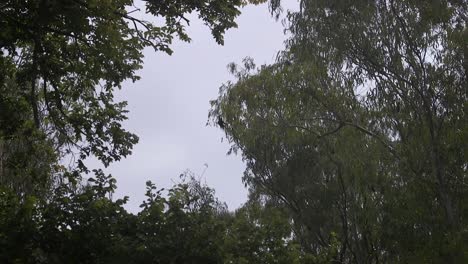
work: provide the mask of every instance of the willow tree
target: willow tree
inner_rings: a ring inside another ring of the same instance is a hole
[[[244,179],[253,191],[289,208],[304,248],[316,254],[330,246],[330,234],[337,231],[341,246],[334,259],[345,263],[434,262],[444,263],[460,261],[467,258],[467,200],[468,196],[466,151],[468,139],[467,116],[468,32],[466,28],[468,5],[466,1],[316,1],[300,1],[300,11],[287,13],[287,28],[291,34],[276,63],[258,68],[247,58],[242,68],[232,64],[230,68],[238,80],[223,85],[210,113],[213,122],[223,128],[232,145],[231,151],[241,150],[247,165]]]

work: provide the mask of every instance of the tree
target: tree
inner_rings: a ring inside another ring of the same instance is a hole
[[[130,154],[133,145],[138,142],[138,137],[122,128],[121,122],[126,119],[126,102],[114,102],[114,90],[119,89],[125,80],[135,81],[139,79],[135,72],[142,67],[143,49],[149,47],[171,54],[170,44],[175,36],[185,41],[191,40],[184,30],[189,21],[186,15],[196,12],[209,28],[218,44],[223,44],[223,35],[226,30],[236,26],[234,19],[239,14],[240,0],[174,1],[143,1],[145,12],[136,7],[134,1],[124,0],[100,1],[91,0],[87,1],[79,0],[66,1],[54,0],[36,1],[3,1],[0,7],[0,89],[0,141],[3,146],[23,146],[24,141],[28,141],[19,153],[28,153],[31,148],[38,148],[36,142],[45,146],[38,152],[53,152],[56,156],[45,159],[44,163],[56,161],[65,155],[76,154],[78,172],[89,172],[83,161],[86,157],[95,156],[106,166],[110,163]],[[7,174],[27,174],[28,172],[15,172],[17,163],[10,164],[9,157],[15,153],[4,153],[1,157],[3,168],[9,168],[0,174],[3,182],[11,181],[14,177]],[[160,25],[141,18],[145,13],[164,20]],[[41,171],[50,180],[52,170],[48,168]],[[23,189],[18,187],[18,192],[32,192],[35,188]],[[37,153],[33,151],[27,159],[33,160]],[[10,148],[2,148],[2,152],[14,151]],[[33,140],[28,140],[32,134],[38,136]],[[33,177],[28,177],[27,181],[34,181]]]
[[[304,258],[297,242],[294,238],[290,219],[284,210],[277,208],[273,205],[263,204],[258,200],[250,199],[248,202],[234,212],[228,223],[226,243],[226,257],[223,263],[308,263],[303,262]]]
[[[224,263],[224,235],[226,227],[222,216],[227,213],[226,205],[218,201],[214,194],[214,190],[196,180],[191,172],[187,172],[181,175],[181,183],[173,186],[168,192],[168,198],[164,198],[151,182],[147,182],[147,200],[141,205],[142,210],[138,215],[137,233],[136,240],[138,244],[135,251],[139,257],[132,260],[136,263]]]
[[[326,263],[336,255],[337,244],[332,238],[329,248],[312,257],[299,249],[296,237],[292,235],[292,222],[283,209],[254,200],[233,214],[227,212],[227,208],[215,198],[213,190],[197,181],[191,175],[183,174],[181,182],[165,192],[156,188],[150,181],[147,185],[147,200],[141,204],[142,211],[136,215],[127,212],[124,207],[129,197],[111,199],[117,182],[100,170],[93,170],[94,176],[84,185],[79,176],[90,171],[83,162],[88,156],[96,156],[105,166],[130,154],[133,145],[139,138],[122,128],[121,122],[126,119],[125,102],[114,102],[113,93],[126,80],[137,81],[136,71],[142,67],[142,50],[148,46],[171,54],[170,45],[174,36],[189,41],[184,29],[189,22],[185,15],[194,12],[209,26],[217,42],[222,44],[224,31],[235,26],[234,19],[239,13],[238,7],[249,2],[257,5],[265,0],[242,1],[238,0],[180,1],[144,1],[147,13],[164,19],[166,24],[159,26],[141,19],[141,11],[128,0],[96,1],[70,0],[42,0],[38,1],[4,1],[0,6],[0,152],[0,263],[259,263]],[[76,169],[62,166],[60,160],[68,155],[77,155]]]
[[[468,190],[466,186],[466,147],[468,129],[466,124],[467,78],[466,14],[468,9],[466,1],[319,1],[300,1],[300,11],[288,13],[289,29],[292,36],[275,64],[257,68],[250,59],[245,60],[243,69],[230,65],[238,81],[223,85],[210,113],[214,125],[218,119],[224,120],[224,130],[232,145],[231,151],[241,150],[247,165],[244,180],[255,190],[288,207],[298,226],[296,230],[304,248],[313,253],[329,246],[332,232],[338,234],[340,248],[335,260],[346,263],[417,262],[457,263],[467,260],[466,206]]]
[[[90,179],[89,184],[79,191],[68,183],[56,187],[48,202],[28,195],[23,203],[11,189],[0,189],[0,248],[0,262],[5,263],[178,263],[222,263],[224,258],[223,254],[225,226],[222,215],[226,213],[226,207],[215,198],[213,190],[201,184],[188,174],[183,175],[179,184],[175,184],[166,194],[148,181],[147,188],[147,200],[142,203],[142,211],[136,215],[128,213],[123,206],[128,201],[128,197],[115,200],[109,199],[116,187],[116,181],[109,175],[105,175],[102,171],[96,170],[95,177]]]
[[[98,170],[94,170],[95,176],[79,192],[69,184],[57,185],[48,202],[28,195],[23,203],[11,189],[0,189],[0,262],[5,263],[181,263],[325,263],[330,259],[324,253],[322,262],[304,255],[291,235],[290,219],[283,210],[253,200],[234,213],[229,213],[225,204],[218,201],[214,195],[214,190],[196,180],[190,172],[182,173],[180,182],[172,186],[167,192],[157,188],[151,182],[147,183],[147,199],[141,203],[142,211],[137,214],[128,213],[124,207],[129,197],[114,200],[110,198],[116,187],[116,180]]]

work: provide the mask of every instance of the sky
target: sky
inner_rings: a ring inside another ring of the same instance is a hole
[[[217,98],[219,88],[225,81],[233,79],[226,67],[231,62],[240,63],[245,56],[253,57],[257,65],[272,63],[278,51],[282,50],[285,37],[282,24],[271,17],[267,6],[268,5],[246,6],[237,20],[238,28],[225,32],[225,46],[217,45],[208,29],[198,19],[192,20],[188,32],[192,40],[189,44],[176,40],[171,48],[175,51],[171,56],[149,49],[145,50],[144,68],[138,73],[142,79],[135,83],[125,83],[122,90],[118,92],[116,99],[128,101],[129,119],[123,125],[130,131],[137,134],[140,140],[129,157],[111,165],[106,171],[116,177],[118,188],[114,197],[118,198],[126,195],[131,197],[126,209],[136,213],[145,197],[145,181],[150,180],[159,187],[167,188],[177,181],[180,174],[188,169],[203,181],[216,190],[216,196],[222,201],[226,202],[230,210],[235,210],[247,200],[247,191],[241,180],[245,168],[240,155],[226,155],[230,145],[226,140],[222,140],[224,134],[219,128],[206,126],[210,106],[209,101]]]

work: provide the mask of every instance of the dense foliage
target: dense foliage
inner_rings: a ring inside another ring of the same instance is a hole
[[[232,151],[240,150],[247,164],[244,179],[256,193],[288,208],[294,220],[296,233],[306,251],[316,253],[328,248],[335,233],[340,245],[334,260],[341,263],[463,263],[468,261],[468,224],[467,147],[468,36],[467,23],[468,3],[464,1],[366,1],[301,0],[300,10],[288,14],[290,38],[276,63],[257,68],[251,59],[245,59],[243,67],[230,66],[238,81],[223,86],[210,114],[214,123],[223,128],[232,144]]]
[[[212,1],[143,1],[144,13],[130,1],[43,0],[39,1],[2,1],[0,7],[0,263],[254,263],[258,262],[285,263],[298,263],[306,259],[292,237],[290,222],[284,211],[266,207],[260,202],[252,202],[238,212],[232,213],[214,197],[214,191],[198,182],[189,174],[182,174],[180,183],[165,191],[148,182],[146,197],[138,214],[128,213],[124,207],[129,198],[111,199],[117,184],[114,178],[100,170],[92,170],[83,163],[87,157],[94,156],[106,166],[130,154],[133,145],[138,142],[138,137],[122,128],[121,122],[126,119],[125,102],[114,102],[113,92],[126,80],[137,81],[136,71],[142,67],[143,49],[150,46],[156,51],[171,53],[170,45],[175,35],[186,42],[190,40],[184,29],[189,22],[186,15],[196,12],[211,30],[216,41],[222,45],[225,30],[236,26],[234,19],[239,13],[238,8],[248,2],[257,4],[265,1],[216,0]],[[159,18],[161,25],[144,20],[149,15]],[[94,177],[83,183],[82,175],[92,173]],[[71,166],[64,166],[63,158],[71,159]]]
[[[232,146],[230,152],[241,152],[247,167],[243,178],[250,191],[249,201],[233,213],[216,199],[213,190],[197,181],[190,172],[182,174],[180,182],[165,192],[148,181],[146,197],[138,214],[129,213],[124,207],[129,198],[113,199],[117,181],[100,170],[93,170],[85,165],[85,158],[95,157],[106,166],[129,155],[138,137],[121,126],[126,117],[125,102],[114,102],[114,91],[121,88],[123,81],[138,81],[137,71],[142,67],[143,48],[171,53],[170,45],[174,37],[189,41],[185,28],[189,23],[187,15],[196,13],[210,29],[215,40],[222,45],[225,31],[235,26],[240,7],[246,3],[259,4],[266,0],[135,1],[129,0],[55,0],[21,1],[5,0],[0,3],[0,263],[367,263],[468,263],[467,107],[468,87],[468,3],[464,0],[353,0],[301,0],[299,10],[288,12],[285,24],[290,37],[275,63],[257,67],[251,58],[244,59],[243,66],[229,65],[237,80],[221,86],[219,98],[213,101],[209,119],[224,131]],[[277,18],[281,11],[280,0],[270,0],[271,11]],[[90,173],[94,176],[85,183],[82,176]],[[64,158],[71,159],[70,166],[64,166]]]
[[[114,102],[114,89],[120,89],[124,80],[137,81],[136,71],[142,67],[143,49],[150,46],[156,51],[171,53],[170,44],[175,36],[185,41],[191,40],[184,30],[189,21],[185,16],[196,12],[210,29],[216,41],[222,45],[224,31],[236,26],[234,19],[240,12],[241,0],[187,1],[142,1],[145,10],[141,11],[132,0],[101,1],[97,0],[69,0],[7,1],[0,3],[0,145],[1,159],[0,182],[14,188],[19,193],[33,193],[49,187],[61,173],[60,169],[52,166],[57,164],[57,160],[66,155],[75,155],[77,173],[88,172],[83,160],[90,156],[98,158],[105,166],[130,154],[133,145],[138,142],[138,137],[121,127],[121,122],[126,119],[126,102]],[[160,21],[152,22],[142,19],[151,16]]]
[[[166,192],[157,188],[151,182],[147,183],[147,199],[141,205],[141,211],[136,215],[127,212],[123,207],[128,198],[113,200],[109,198],[115,189],[115,180],[100,171],[96,171],[96,177],[90,179],[90,183],[78,191],[65,184],[58,186],[49,201],[45,202],[28,195],[22,203],[15,194],[8,190],[0,189],[0,263],[163,263],[298,263],[304,263],[305,257],[291,238],[292,230],[283,212],[274,208],[267,208],[258,202],[247,205],[234,213],[229,213],[225,205],[219,202],[214,196],[214,191],[195,180],[191,174],[181,174],[181,181]]]

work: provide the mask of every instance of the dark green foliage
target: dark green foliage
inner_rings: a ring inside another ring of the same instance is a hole
[[[145,10],[136,9],[132,0],[112,0],[108,1],[90,0],[42,0],[38,1],[3,1],[0,6],[0,144],[12,146],[24,145],[23,140],[29,139],[30,134],[39,135],[18,152],[31,154],[27,159],[45,156],[35,152],[30,152],[29,148],[39,149],[45,144],[47,149],[36,150],[45,152],[52,151],[59,157],[73,153],[78,161],[75,167],[78,172],[90,172],[82,161],[90,156],[96,157],[106,166],[130,154],[133,145],[138,142],[138,137],[124,129],[121,124],[126,118],[125,102],[114,102],[114,90],[119,89],[125,80],[135,81],[139,79],[135,72],[142,67],[143,49],[150,46],[156,51],[171,53],[170,45],[175,36],[185,41],[190,41],[184,30],[189,21],[185,16],[196,12],[211,30],[216,41],[222,45],[224,31],[237,25],[234,20],[239,14],[240,0],[190,1],[142,1]],[[24,182],[14,183],[12,174],[22,174],[23,178],[31,180],[25,171],[16,171],[18,166],[4,159],[14,154],[15,149],[0,147],[0,160],[4,160],[0,173],[1,182],[9,184],[20,192],[32,192],[19,186]],[[50,182],[61,175],[48,169],[41,169],[42,177]],[[164,19],[159,25],[142,19],[142,14]],[[53,164],[56,160],[48,154],[42,163]]]
[[[468,6],[466,1],[350,1],[313,0],[300,2],[299,12],[290,12],[287,19],[291,36],[275,64],[257,68],[250,59],[246,59],[242,68],[230,66],[238,81],[223,86],[210,114],[214,125],[223,119],[223,128],[232,144],[231,151],[241,150],[247,165],[244,179],[254,192],[288,208],[296,226],[296,233],[303,249],[314,254],[330,247],[333,232],[337,237],[340,245],[335,261],[345,263],[464,263],[468,257],[467,209],[468,193],[466,183],[467,116],[467,40],[466,17]]]
[[[263,206],[258,203],[250,203],[233,214],[227,212],[227,208],[214,197],[214,191],[206,186],[202,185],[189,174],[182,175],[181,182],[166,192],[157,189],[151,182],[147,182],[147,200],[141,204],[142,211],[136,215],[128,213],[123,207],[128,198],[114,200],[109,199],[116,187],[114,179],[97,170],[88,185],[79,190],[72,188],[70,183],[58,186],[48,202],[29,196],[20,201],[16,195],[7,189],[0,190],[0,263],[7,263],[177,263],[300,263],[303,258],[293,239],[289,219],[282,210]]]
[[[94,177],[83,186],[81,176],[92,171],[83,163],[87,157],[94,156],[106,166],[130,154],[133,146],[138,140],[137,136],[125,130],[121,124],[126,118],[125,102],[115,102],[113,93],[127,80],[137,81],[136,71],[142,67],[143,49],[149,47],[171,54],[170,44],[175,36],[185,41],[190,40],[184,29],[189,22],[185,16],[195,12],[211,30],[216,41],[222,45],[224,31],[236,26],[234,19],[239,13],[238,7],[247,3],[239,0],[189,1],[143,1],[144,11],[138,10],[130,0],[99,1],[95,0],[42,0],[38,1],[3,1],[0,5],[0,134],[0,263],[250,263],[298,263],[304,259],[292,235],[290,218],[282,211],[253,202],[232,215],[214,196],[214,191],[198,182],[190,175],[182,175],[181,183],[164,192],[148,181],[147,188],[147,200],[142,203],[140,212],[136,215],[127,212],[124,207],[128,198],[113,200],[112,196],[117,181],[100,170],[93,170]],[[143,13],[164,19],[160,26],[140,18]],[[60,160],[72,156],[77,161],[69,168],[62,166]],[[254,235],[254,241],[244,244],[243,239]]]
[[[85,185],[80,184],[81,174],[90,172],[83,161],[94,155],[106,166],[130,154],[138,138],[120,126],[126,118],[125,102],[114,102],[113,92],[126,80],[138,81],[136,73],[142,66],[142,51],[146,46],[171,54],[170,45],[175,36],[187,42],[185,15],[196,12],[211,30],[216,41],[222,44],[224,31],[235,26],[234,18],[239,14],[238,7],[248,2],[256,4],[264,0],[142,1],[146,11],[136,9],[131,0],[72,0],[6,1],[0,4],[0,189],[0,263],[464,263],[468,261],[467,131],[468,52],[466,27],[468,8],[467,1],[446,0],[426,1],[405,0],[373,1],[303,0],[297,12],[289,12],[286,21],[291,36],[274,64],[257,68],[251,59],[245,59],[243,67],[229,66],[237,81],[223,86],[210,114],[212,123],[224,130],[232,145],[230,152],[241,151],[247,166],[243,180],[250,188],[250,200],[233,214],[215,198],[213,190],[199,183],[189,174],[182,174],[181,183],[164,192],[148,181],[146,198],[136,216],[123,208],[128,198],[113,200],[116,181],[101,170],[92,170],[95,176]],[[71,169],[60,166],[59,159],[75,154],[78,162]],[[139,12],[162,18],[161,26],[140,19]],[[273,14],[280,14],[280,1],[269,2]]]
[[[291,227],[290,220],[285,211],[270,205],[263,205],[258,201],[252,200],[234,213],[234,216],[230,220],[227,239],[227,255],[225,263],[301,263],[302,256],[298,245],[295,240]]]

